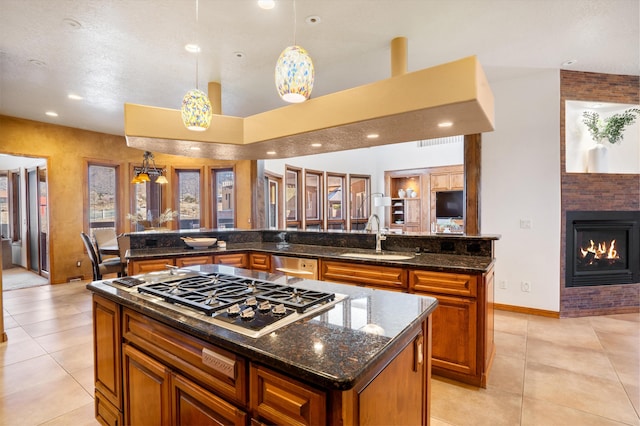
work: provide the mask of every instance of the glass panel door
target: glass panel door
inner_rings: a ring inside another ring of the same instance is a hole
[[[305,217],[306,229],[318,230],[322,229],[322,219],[323,211],[322,207],[323,193],[322,188],[323,172],[305,170]]]
[[[344,187],[345,175],[327,173],[327,229],[334,230],[340,230],[345,229],[346,220]]]
[[[370,214],[370,176],[364,176],[350,175],[349,179],[350,215],[350,228],[354,230],[362,230],[365,228],[367,220]]]

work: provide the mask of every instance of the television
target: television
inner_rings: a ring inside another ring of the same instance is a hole
[[[463,191],[440,191],[436,192],[436,218],[462,218],[464,213],[464,202]]]

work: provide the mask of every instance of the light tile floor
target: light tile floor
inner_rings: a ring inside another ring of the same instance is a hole
[[[432,381],[432,425],[640,425],[640,314],[613,315],[570,319],[556,319],[498,311],[495,317],[497,352],[487,389],[480,389],[435,377]],[[85,282],[36,287],[3,292],[5,327],[9,340],[0,345],[0,425],[96,425],[93,409],[93,373],[90,293],[85,289]]]

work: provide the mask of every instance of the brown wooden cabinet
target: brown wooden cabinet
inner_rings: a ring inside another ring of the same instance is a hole
[[[222,264],[239,268],[249,268],[248,259],[248,253],[230,253],[228,254],[219,254],[214,256],[213,263],[218,264]]]
[[[104,425],[118,425],[122,423],[122,386],[121,365],[121,307],[114,302],[94,294],[92,299],[93,307],[94,364],[96,416]]]
[[[253,270],[266,271],[268,272],[271,271],[271,255],[263,253],[249,253],[249,268]]]
[[[494,353],[493,318],[493,269],[482,275],[461,274],[416,270],[410,270],[409,275],[409,288],[411,292],[432,296],[438,299],[439,305],[432,315],[434,331],[433,336],[433,370],[435,374],[469,383],[478,386],[486,387],[487,376]]]
[[[153,258],[155,259],[142,260],[130,261],[128,264],[128,275],[133,275],[157,271],[165,270],[167,265],[175,266],[175,258]]]
[[[387,211],[386,217],[387,225],[392,231],[411,232],[418,232],[422,231],[422,216],[424,199],[423,177],[423,169],[391,171],[385,172],[385,193],[391,197],[391,206]],[[409,195],[412,193],[416,195]]]
[[[196,265],[209,264],[213,263],[213,256],[191,256],[187,257],[175,258],[175,266],[180,267],[185,267],[192,266]]]
[[[102,297],[94,295],[96,374],[96,416],[101,423],[109,425],[131,424],[178,425],[196,424],[201,425],[295,424],[304,425],[429,424],[431,317],[415,325],[361,376],[350,390],[324,389],[286,374],[222,349]],[[98,391],[104,380],[109,391]],[[114,398],[107,400],[103,393],[113,394]]]
[[[324,281],[328,281],[340,283],[382,288],[388,290],[407,291],[407,279],[405,270],[402,268],[345,262],[321,260],[321,266],[320,279]]]
[[[279,424],[322,425],[326,424],[326,392],[318,390],[310,386],[259,365],[252,365],[250,373],[250,403],[251,409],[261,421],[265,421],[269,424]]]

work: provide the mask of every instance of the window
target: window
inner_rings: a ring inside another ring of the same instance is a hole
[[[287,228],[293,228],[297,229],[301,227],[300,204],[301,169],[288,166],[286,167],[285,188],[285,198],[286,224]]]
[[[356,175],[350,175],[349,180],[350,218],[350,228],[354,230],[363,230],[370,214],[370,176]]]
[[[327,173],[327,230],[340,230],[345,229],[346,220],[345,197],[345,175],[341,174]]]
[[[89,230],[96,228],[117,228],[118,216],[117,190],[118,186],[118,166],[104,164],[88,163],[88,210],[88,224]]]
[[[322,205],[323,195],[323,172],[317,171],[305,170],[305,223],[306,229],[321,230],[323,227],[322,219],[323,215]]]
[[[190,170],[177,169],[174,173],[174,183],[176,190],[176,203],[178,214],[178,229],[197,229],[201,227],[201,202],[202,174],[200,169]]]
[[[235,200],[234,177],[234,173],[233,169],[213,169],[212,172],[213,179],[212,183],[215,203],[212,210],[214,215],[213,220],[214,227],[219,228],[235,228]]]

